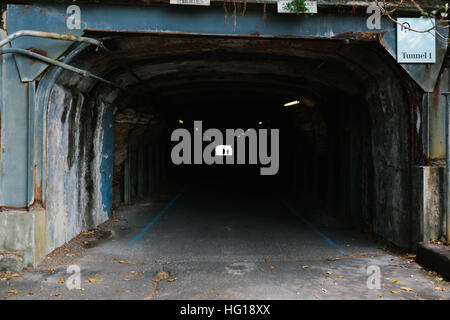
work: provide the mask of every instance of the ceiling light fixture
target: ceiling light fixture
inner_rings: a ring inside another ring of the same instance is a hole
[[[294,100],[296,101],[292,101],[284,104],[285,107],[287,107],[295,105],[300,104],[300,101],[298,100]]]

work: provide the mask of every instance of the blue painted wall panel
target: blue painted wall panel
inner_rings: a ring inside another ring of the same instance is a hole
[[[0,85],[1,94],[0,98],[1,118],[1,141],[0,174],[0,206],[21,207],[27,205],[28,181],[28,84],[20,82],[18,70],[13,56],[9,55],[0,56],[1,65],[0,74],[1,78]]]
[[[113,163],[114,155],[113,156],[114,148],[114,141],[113,126],[115,117],[113,113],[112,107],[106,107],[102,122],[103,134],[102,156],[102,160],[100,168],[102,174],[101,179],[101,186],[102,202],[103,208],[108,214],[110,217],[111,212],[113,197],[113,169],[114,161]]]

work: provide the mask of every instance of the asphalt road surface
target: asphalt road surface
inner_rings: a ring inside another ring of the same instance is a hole
[[[113,218],[96,231],[85,233],[50,255],[38,269],[25,271],[20,274],[0,273],[0,298],[9,299],[209,299],[450,299],[450,285],[435,274],[423,269],[413,261],[413,257],[391,252],[365,235],[340,223],[337,219],[316,211],[303,209],[270,193],[266,193],[244,187],[231,190],[216,190],[211,186],[200,190],[188,188],[180,193],[175,192],[148,198],[132,205],[117,209]],[[80,289],[68,290],[67,283],[76,284],[67,269],[72,264],[80,268]],[[379,270],[379,290],[376,285],[377,270]]]

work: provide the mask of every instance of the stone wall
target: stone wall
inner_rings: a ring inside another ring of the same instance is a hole
[[[47,195],[46,199],[47,219],[47,251],[50,251],[70,240],[81,232],[94,228],[108,218],[108,209],[103,204],[101,167],[103,159],[113,155],[103,154],[104,132],[102,125],[108,106],[104,103],[90,99],[86,99],[82,93],[75,94],[62,86],[56,85],[53,89],[48,112],[47,135]]]

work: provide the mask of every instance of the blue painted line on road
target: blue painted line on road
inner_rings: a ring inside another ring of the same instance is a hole
[[[321,236],[324,240],[330,244],[330,245],[335,246],[335,243],[329,238],[325,235],[310,222],[294,209],[290,204],[283,200],[282,199],[282,203],[295,215],[304,223],[311,229],[316,233]],[[338,248],[338,252],[342,254],[342,255],[346,255],[344,251]]]
[[[131,246],[144,235],[147,230],[155,223],[156,223],[159,218],[168,210],[181,195],[183,193],[179,193],[151,220],[150,223],[147,224],[137,236],[130,241],[128,245]]]

